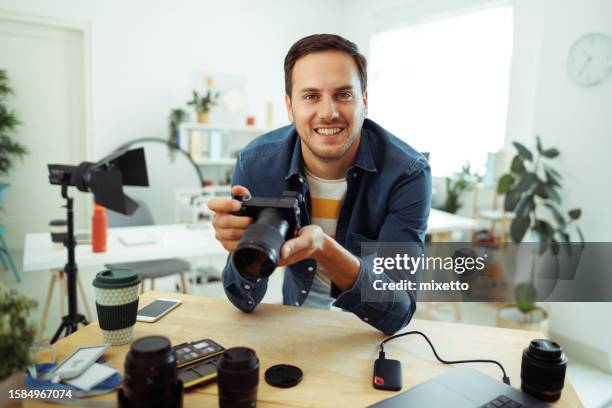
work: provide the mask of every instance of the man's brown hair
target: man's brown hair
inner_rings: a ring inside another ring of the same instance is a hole
[[[292,82],[292,74],[294,66],[298,59],[308,54],[317,52],[328,51],[338,51],[343,52],[351,56],[356,63],[360,80],[362,93],[365,93],[367,86],[367,65],[366,58],[360,53],[356,44],[340,36],[332,34],[316,34],[305,37],[294,43],[286,55],[284,63],[285,81],[285,91],[288,96],[291,96]]]

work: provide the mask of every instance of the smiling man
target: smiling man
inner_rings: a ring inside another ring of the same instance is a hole
[[[428,163],[418,152],[366,117],[368,103],[366,61],[353,43],[337,35],[319,34],[303,38],[292,46],[285,59],[285,100],[291,125],[273,131],[254,140],[240,152],[233,175],[232,195],[278,197],[286,190],[298,191],[306,198],[306,210],[302,215],[302,228],[282,246],[279,265],[286,266],[283,287],[284,304],[289,305],[328,308],[332,305],[354,313],[359,318],[387,334],[393,333],[407,325],[416,309],[416,300],[410,292],[395,292],[391,298],[378,299],[373,286],[374,279],[392,283],[392,277],[376,274],[360,256],[361,244],[365,242],[423,242],[426,229],[431,197],[431,178]],[[213,224],[217,238],[229,252],[233,252],[252,218],[230,215],[241,208],[240,202],[228,199],[212,199],[208,205],[216,214]],[[229,259],[223,273],[224,289],[231,302],[246,313],[252,311],[265,295],[268,279],[255,279],[239,274],[232,266]]]

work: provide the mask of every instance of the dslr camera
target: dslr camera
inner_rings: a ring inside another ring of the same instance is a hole
[[[242,202],[241,210],[232,214],[240,216],[248,216],[256,221],[248,226],[231,258],[232,265],[243,277],[264,278],[272,274],[278,264],[281,247],[285,241],[293,237],[295,230],[301,228],[300,213],[303,203],[302,194],[292,191],[284,191],[280,198],[240,196],[233,197]]]

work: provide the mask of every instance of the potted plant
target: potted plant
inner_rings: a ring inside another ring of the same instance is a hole
[[[220,94],[219,92],[213,92],[212,88],[213,80],[210,76],[206,79],[207,85],[207,90],[205,96],[200,96],[196,90],[192,90],[192,97],[191,101],[187,102],[188,105],[193,106],[197,113],[197,119],[199,123],[208,123],[208,114],[211,107],[216,105]]]
[[[460,172],[455,173],[453,177],[446,177],[446,196],[444,204],[437,209],[455,214],[463,205],[460,199],[462,194],[466,191],[471,189],[471,188],[482,180],[482,176],[475,172],[473,172],[469,163],[465,163]]]
[[[30,311],[36,307],[37,302],[29,297],[13,289],[9,289],[0,283],[0,395],[3,397],[7,395],[9,389],[23,388],[23,370],[33,362],[31,349],[36,333],[34,323],[28,320]]]
[[[542,263],[547,263],[558,270],[559,264],[558,257],[560,245],[566,250],[571,250],[570,227],[574,227],[581,243],[584,243],[584,237],[576,222],[582,216],[579,208],[569,210],[565,216],[560,208],[562,202],[560,194],[562,179],[561,174],[550,165],[550,161],[559,156],[560,152],[555,148],[543,148],[540,137],[536,136],[536,154],[520,143],[512,142],[517,151],[511,163],[510,171],[500,178],[497,188],[498,194],[504,194],[504,210],[515,214],[510,227],[510,235],[513,242],[517,244],[522,243],[529,230],[536,244],[526,246],[532,252],[531,248],[538,248],[537,252],[528,257],[530,262],[529,279],[516,285],[515,290],[516,308],[520,312],[523,323],[530,325],[546,320],[546,312],[535,304],[538,293],[534,284],[535,272]],[[511,313],[503,310],[505,320],[511,318]]]
[[[179,145],[178,133],[180,124],[188,121],[188,114],[185,110],[180,108],[177,108],[172,110],[169,116],[169,133],[168,142]]]
[[[15,112],[7,106],[7,99],[13,92],[10,86],[8,76],[6,70],[0,70],[0,176],[6,176],[12,168],[14,164],[14,158],[19,157],[21,160],[28,152],[26,147],[14,140],[13,137],[15,130],[20,123]]]
[[[26,147],[14,140],[15,130],[20,123],[15,112],[8,107],[7,102],[8,97],[13,93],[6,70],[0,69],[0,177],[8,175],[14,164],[14,159],[18,158],[22,159],[28,152]],[[5,259],[2,259],[3,263],[13,272],[18,283],[20,279],[12,254],[6,248],[2,248],[8,258],[5,263]],[[3,204],[3,197],[10,184],[5,182],[0,182],[0,210],[4,211]],[[0,241],[4,242],[5,227],[0,224]]]

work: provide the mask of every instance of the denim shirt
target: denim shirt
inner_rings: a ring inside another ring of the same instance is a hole
[[[346,173],[347,191],[340,209],[335,239],[341,245],[360,259],[361,242],[423,242],[428,220],[431,197],[431,175],[428,163],[421,154],[371,120],[366,119],[362,127],[360,143],[355,161]],[[294,126],[290,125],[273,131],[255,139],[239,153],[231,184],[246,186],[253,197],[280,197],[283,191],[290,190],[300,192],[306,199],[306,211],[302,211],[302,225],[310,224],[310,197],[302,159],[300,139]],[[365,286],[371,288],[374,280],[380,279],[384,282],[393,282],[392,277],[374,274],[367,262],[360,262],[360,269],[353,287],[343,292],[332,283],[330,295],[335,299],[333,305],[353,313],[360,319],[387,334],[392,334],[407,325],[416,309],[416,300],[412,293],[397,291],[390,302],[362,302],[361,297]],[[222,275],[224,289],[230,301],[243,312],[251,312],[263,298],[267,289],[267,278],[255,279],[243,276],[234,270],[229,256]],[[308,295],[316,270],[316,260],[306,259],[286,267],[283,284],[283,304],[300,306]]]

